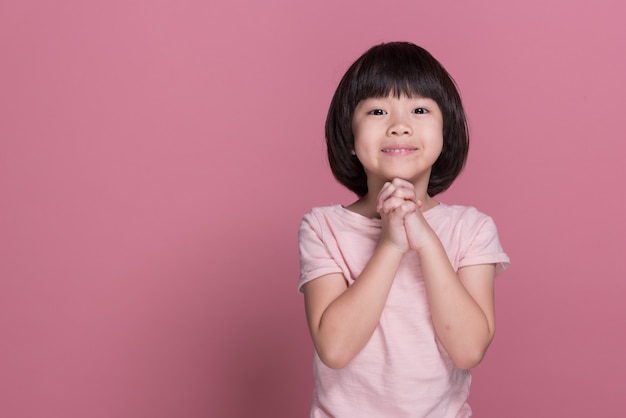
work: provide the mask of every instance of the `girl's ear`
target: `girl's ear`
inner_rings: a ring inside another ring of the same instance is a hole
[[[351,152],[352,155],[356,155],[356,153],[354,149],[352,149]]]

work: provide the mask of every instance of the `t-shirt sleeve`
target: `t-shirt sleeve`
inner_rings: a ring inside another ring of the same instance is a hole
[[[309,213],[303,217],[300,225],[298,237],[299,241],[300,267],[300,277],[298,283],[298,291],[302,293],[302,286],[306,283],[312,280],[331,273],[342,273],[341,269],[331,255],[324,241],[325,232],[320,223],[313,213]]]
[[[460,260],[459,267],[482,264],[496,264],[496,276],[503,272],[510,264],[510,260],[507,254],[503,250],[498,235],[497,229],[495,223],[491,217],[483,215],[483,217],[473,224],[469,237],[469,241],[466,252]]]

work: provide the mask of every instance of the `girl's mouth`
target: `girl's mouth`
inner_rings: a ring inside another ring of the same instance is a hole
[[[383,152],[388,153],[397,153],[404,152],[413,151],[416,149],[411,149],[401,148],[399,149],[383,149]]]
[[[408,153],[416,151],[418,149],[415,147],[403,145],[399,145],[397,146],[396,146],[384,148],[382,150],[383,153],[394,154]]]

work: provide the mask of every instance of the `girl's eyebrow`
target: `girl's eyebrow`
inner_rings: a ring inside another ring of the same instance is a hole
[[[364,105],[369,107],[370,106],[376,106],[380,105],[380,106],[384,105],[388,102],[387,101],[381,98],[366,98],[361,101],[356,105],[358,106],[362,106]]]

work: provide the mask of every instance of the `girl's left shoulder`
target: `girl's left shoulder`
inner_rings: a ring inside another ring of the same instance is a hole
[[[449,205],[441,202],[432,212],[432,217],[442,217],[451,220],[461,221],[462,220],[471,223],[478,221],[483,221],[487,219],[491,219],[491,217],[472,206],[456,205]],[[431,211],[427,211],[427,215]]]
[[[473,206],[451,205],[440,203],[440,205],[429,211],[425,212],[425,216],[430,225],[441,235],[450,234],[455,236],[474,237],[479,234],[485,234],[491,236],[497,236],[497,228],[495,222],[492,217],[482,212]]]

